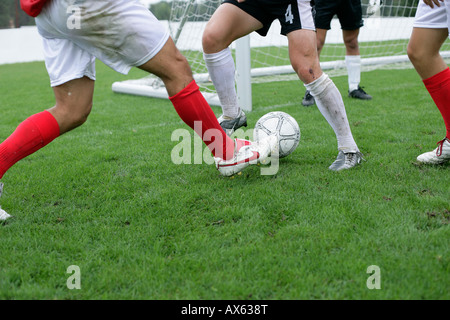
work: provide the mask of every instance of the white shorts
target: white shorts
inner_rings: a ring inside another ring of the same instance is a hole
[[[424,3],[422,0],[420,0],[419,3],[414,22],[413,27],[422,28],[434,28],[439,29],[450,28],[449,24],[450,18],[449,19],[450,7],[450,2],[446,0],[445,2],[441,3],[440,7],[435,6],[432,8]]]
[[[123,74],[127,74],[131,68],[142,65],[155,56],[165,44],[169,37],[169,31],[158,21],[154,15],[137,0],[52,0],[47,3],[40,14],[36,19],[36,24],[43,39],[45,62],[52,86],[57,86],[74,79],[86,76],[95,80],[95,59],[97,58],[113,69]]]

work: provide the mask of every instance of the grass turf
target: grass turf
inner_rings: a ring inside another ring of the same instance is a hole
[[[342,93],[354,136],[367,162],[349,171],[335,173],[327,169],[337,155],[336,138],[317,108],[300,106],[305,88],[297,81],[256,84],[253,91],[254,109],[248,116],[250,127],[265,113],[276,110],[287,112],[297,119],[302,133],[300,145],[293,154],[281,160],[278,174],[261,177],[259,167],[249,167],[240,175],[230,178],[221,177],[212,164],[175,165],[171,160],[171,152],[178,142],[171,140],[172,131],[185,127],[168,101],[113,93],[110,86],[114,81],[143,76],[138,69],[123,77],[98,62],[94,109],[85,125],[57,139],[48,146],[13,166],[1,180],[6,184],[1,205],[13,218],[0,225],[0,299],[230,299],[279,300],[314,299],[449,299],[450,269],[449,245],[450,197],[449,166],[419,166],[415,161],[416,155],[432,149],[445,133],[442,119],[414,70],[380,70],[363,73],[362,83],[373,97],[373,101],[356,101],[347,97],[346,77],[332,78]],[[0,66],[0,135],[4,140],[23,119],[53,105],[53,97],[43,62]],[[69,290],[67,268],[72,265],[80,266],[81,290]],[[380,268],[381,289],[367,289],[368,267],[374,265]]]

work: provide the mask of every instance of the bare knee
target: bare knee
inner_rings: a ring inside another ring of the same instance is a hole
[[[359,55],[359,47],[358,40],[356,37],[346,41],[345,43],[347,54],[352,55]]]
[[[323,73],[320,67],[314,65],[306,64],[292,64],[293,67],[298,76],[302,82],[306,84],[314,81],[319,78],[322,74]]]
[[[349,55],[360,55],[359,48],[358,38],[359,34],[359,29],[355,29],[357,30],[343,30],[343,38],[346,49],[346,54]]]
[[[186,78],[186,77],[190,78],[192,76],[192,72],[191,68],[187,59],[181,52],[177,51],[175,55],[175,59],[172,61],[173,63],[174,72],[170,72],[170,76],[171,75],[176,77],[179,76],[182,78]]]
[[[409,43],[407,47],[407,53],[408,57],[413,64],[416,64],[420,62],[425,56],[425,52],[418,47],[415,46],[410,43]]]
[[[84,124],[87,120],[90,113],[92,109],[92,100],[81,105],[73,106],[73,105],[62,103],[57,103],[54,107],[49,110],[57,121],[60,127],[60,133],[62,134],[69,131],[74,129]]]
[[[193,79],[192,71],[188,61],[185,56],[178,52],[171,61],[164,72],[157,74],[164,83],[170,97],[179,92],[190,83]]]
[[[173,96],[180,91],[191,82],[193,78],[190,66],[186,58],[176,47],[172,39],[170,37],[169,39],[160,51],[151,59],[139,67],[139,68],[155,75],[161,79],[164,83],[169,96]]]
[[[223,40],[222,40],[218,34],[213,30],[206,28],[204,32],[202,37],[202,41],[203,51],[208,54],[209,53],[214,53],[219,52],[223,50],[229,46],[230,45]]]
[[[75,114],[71,117],[69,118],[73,127],[75,128],[84,124],[87,120],[91,112],[93,104],[92,101],[90,103],[86,105],[82,108]]]
[[[407,47],[407,54],[409,59],[415,68],[420,68],[418,69],[427,68],[427,65],[435,59],[435,57],[439,55],[439,52],[431,52],[430,50],[419,45],[419,46],[415,45],[410,42]]]
[[[83,124],[86,120],[91,111],[93,98],[94,86],[94,81],[87,77],[83,77],[78,79],[74,79],[58,86],[53,87],[54,93],[55,93],[56,105],[52,108],[48,110],[55,118],[59,125],[61,134],[71,130]]]

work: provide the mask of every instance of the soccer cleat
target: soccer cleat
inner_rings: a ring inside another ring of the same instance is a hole
[[[269,156],[278,146],[278,140],[276,136],[271,135],[257,142],[254,142],[242,139],[235,139],[235,146],[234,155],[230,160],[225,160],[221,158],[215,157],[216,167],[223,176],[231,176],[238,173],[251,164],[264,163]]]
[[[315,100],[313,96],[312,96],[308,90],[305,93],[304,97],[302,101],[302,105],[305,106],[310,106],[315,104]]]
[[[364,160],[362,155],[360,151],[355,152],[351,152],[345,153],[343,151],[339,151],[337,158],[329,168],[330,170],[335,171],[339,171],[352,168],[359,164],[362,160]]]
[[[11,217],[7,212],[1,209],[1,206],[0,208],[0,221],[5,221],[7,219]],[[1,197],[3,190],[3,183],[0,182],[0,197]]]
[[[7,212],[0,208],[0,221],[4,221],[11,217],[12,216],[7,213]]]
[[[448,138],[444,138],[444,139],[438,142],[438,146],[435,150],[422,154],[417,157],[417,161],[428,164],[441,164],[450,161],[450,141]]]
[[[241,110],[238,117],[234,118],[232,118],[222,115],[218,118],[218,121],[222,128],[226,133],[229,137],[233,134],[235,130],[243,126],[247,127],[247,119],[245,113]]]
[[[372,98],[372,96],[366,93],[362,88],[363,87],[358,86],[358,88],[350,92],[349,90],[349,97],[364,100],[371,100]]]

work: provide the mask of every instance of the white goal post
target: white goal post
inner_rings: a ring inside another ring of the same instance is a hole
[[[360,29],[359,42],[363,72],[377,68],[412,68],[406,53],[406,47],[411,34],[414,17],[419,0],[384,0],[380,7],[380,0],[362,0],[364,20],[364,26]],[[299,81],[290,64],[288,55],[287,38],[280,35],[281,26],[277,20],[272,25],[266,37],[261,37],[255,32],[234,42],[231,46],[236,62],[236,81],[239,104],[246,111],[252,111],[252,84],[260,82],[281,81]],[[194,77],[209,104],[215,106],[221,105],[209,77],[203,58],[201,39],[204,27],[213,13],[223,0],[172,0],[171,5],[171,17],[168,21],[164,21],[180,51],[187,57],[193,71]],[[345,57],[345,48],[343,44],[342,33],[339,22],[336,17],[332,21],[331,28],[328,32],[325,45],[321,53],[321,68],[331,75],[341,75],[346,74]],[[114,82],[111,89],[115,92],[161,98],[169,98],[162,81],[151,75],[141,79]],[[445,58],[450,58],[450,45],[448,40],[442,48],[441,55]],[[298,94],[303,95],[304,91]]]

